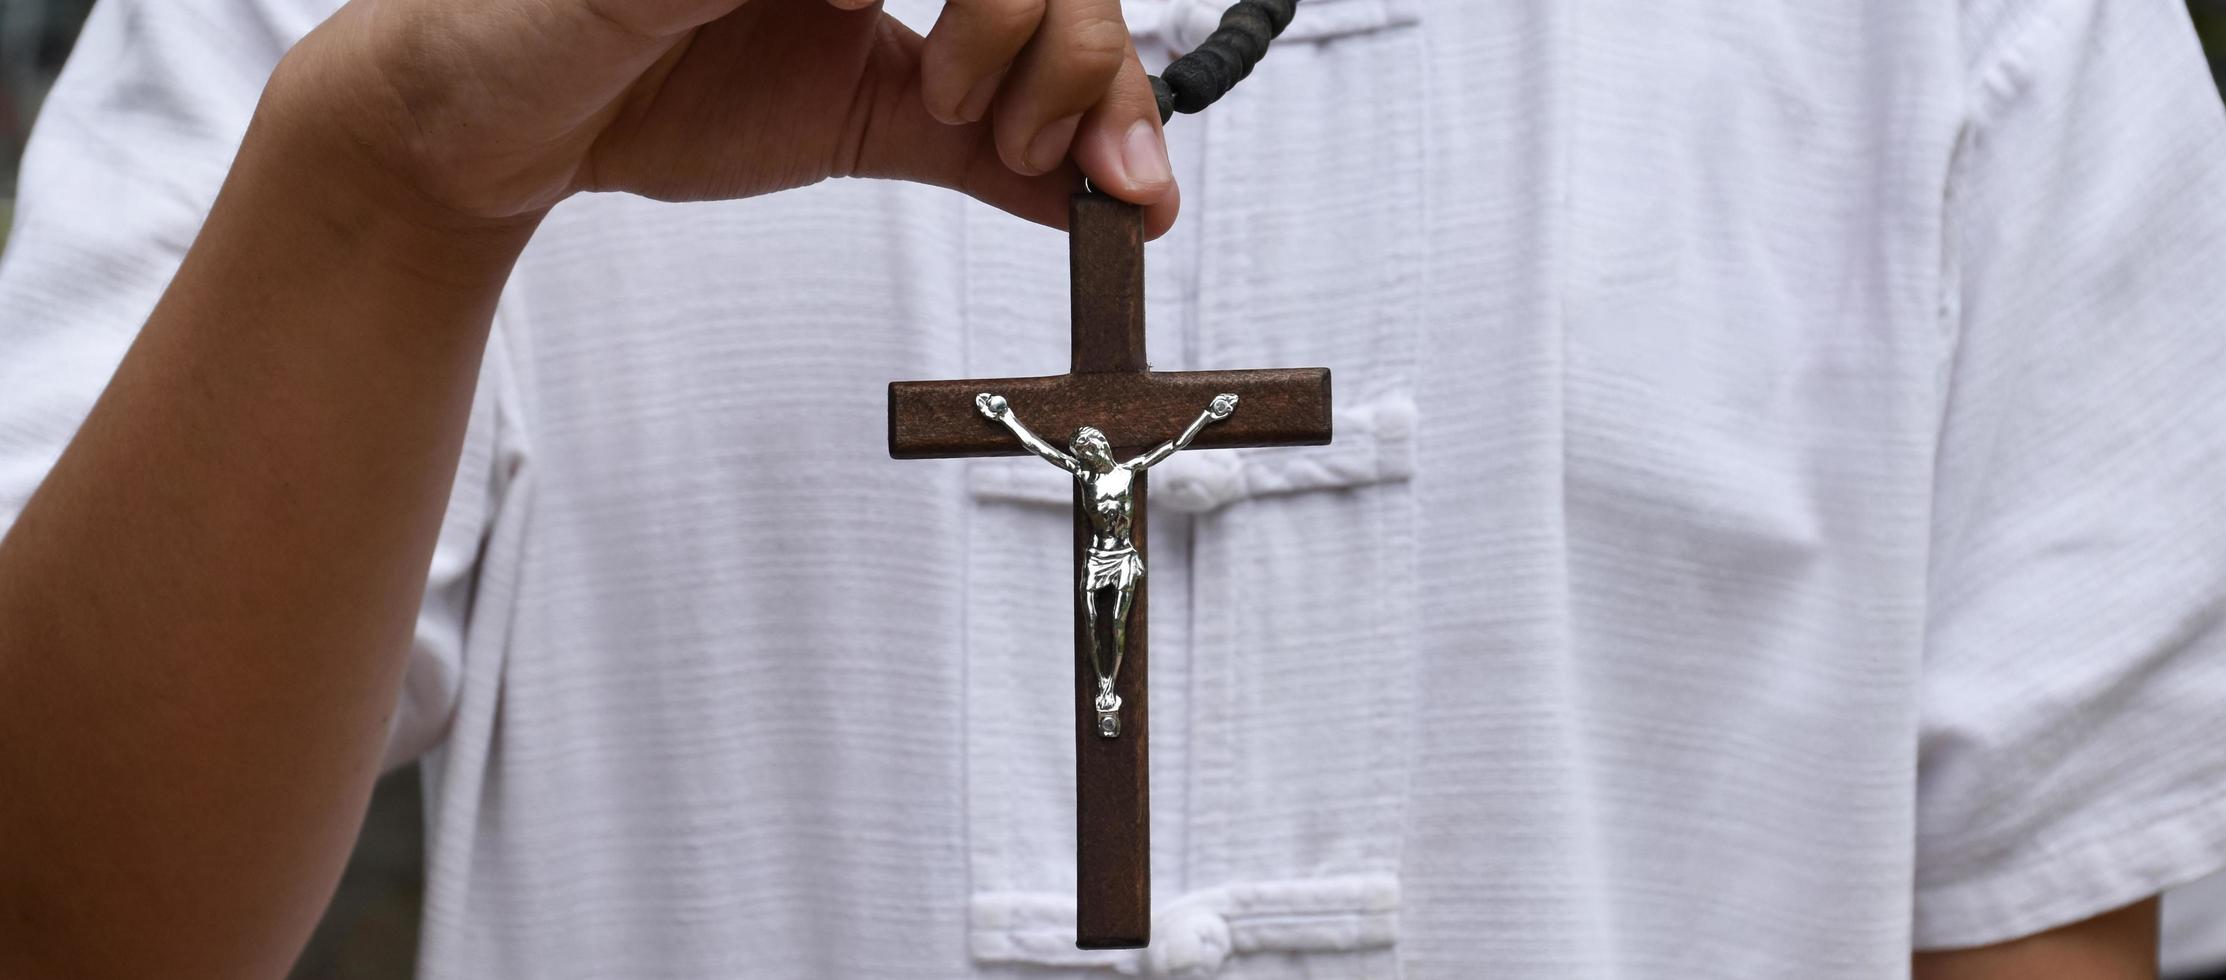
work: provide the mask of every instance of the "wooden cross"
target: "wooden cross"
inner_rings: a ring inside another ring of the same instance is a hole
[[[1012,433],[976,410],[977,394],[999,393],[1054,441],[1086,424],[1098,427],[1124,457],[1179,434],[1219,393],[1235,393],[1242,399],[1238,412],[1198,434],[1192,448],[1323,445],[1331,441],[1331,389],[1328,369],[1155,373],[1145,355],[1144,234],[1140,208],[1088,192],[1071,201],[1072,365],[1069,375],[1032,378],[891,383],[889,394],[889,449],[899,459],[1025,455]],[[1085,949],[1136,948],[1148,944],[1150,923],[1148,775],[1146,582],[1138,582],[1117,686],[1123,719],[1118,737],[1100,737],[1083,599],[1077,595],[1075,673],[1078,816],[1078,946]],[[1092,530],[1077,490],[1075,555],[1077,582],[1082,574]],[[1132,537],[1140,554],[1146,542],[1144,476],[1137,476]]]

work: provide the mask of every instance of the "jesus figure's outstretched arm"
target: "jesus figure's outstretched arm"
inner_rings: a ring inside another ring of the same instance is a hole
[[[1082,463],[1041,438],[1021,422],[1003,397],[990,393],[977,395],[977,408],[984,416],[1003,423],[1030,452],[1078,476],[1082,471]]]
[[[1228,418],[1235,410],[1239,397],[1233,394],[1221,394],[1177,437],[1123,464],[1132,469],[1142,470],[1158,464],[1189,445],[1206,426]]]

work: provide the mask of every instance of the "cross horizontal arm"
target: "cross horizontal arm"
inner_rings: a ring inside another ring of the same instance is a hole
[[[1203,430],[1191,448],[1325,445],[1332,437],[1330,372],[1324,368],[1270,370],[1066,375],[1028,378],[891,383],[889,391],[889,451],[897,459],[1007,456],[1027,453],[1009,431],[976,411],[974,397],[986,392],[1004,396],[1021,417],[1055,443],[1084,424],[1098,427],[1117,448],[1156,446],[1182,432],[1219,393],[1235,393],[1241,405],[1232,416]]]

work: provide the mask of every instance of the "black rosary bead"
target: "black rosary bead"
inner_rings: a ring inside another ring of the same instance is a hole
[[[1173,93],[1173,109],[1186,113],[1195,113],[1209,106],[1228,90],[1228,85],[1222,82],[1208,65],[1194,51],[1169,66],[1163,77]]]
[[[1197,113],[1214,103],[1248,75],[1267,52],[1270,42],[1287,28],[1294,15],[1298,0],[1241,0],[1224,13],[1216,30],[1199,47],[1177,59],[1162,75],[1151,80],[1163,124],[1176,112]]]
[[[1275,34],[1270,20],[1260,9],[1250,3],[1241,3],[1229,9],[1222,19],[1220,29],[1215,32],[1215,37],[1226,37],[1232,47],[1248,65],[1255,63],[1263,56]]]
[[[1174,94],[1167,82],[1161,76],[1151,76],[1149,80],[1156,100],[1159,115],[1164,125],[1174,113]]]
[[[1233,88],[1245,72],[1243,63],[1226,41],[1211,38],[1186,57],[1198,62],[1214,86],[1208,101],[1216,100]]]
[[[1286,29],[1293,18],[1298,0],[1247,0],[1239,6],[1252,7],[1261,11],[1268,17],[1271,25],[1271,38],[1279,35]]]

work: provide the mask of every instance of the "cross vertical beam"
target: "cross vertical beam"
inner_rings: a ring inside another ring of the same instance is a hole
[[[1077,589],[1075,600],[1075,692],[1077,772],[1077,864],[1078,946],[1085,948],[1133,948],[1147,945],[1150,928],[1150,840],[1148,755],[1148,599],[1149,571],[1136,585],[1116,691],[1122,699],[1120,738],[1100,737],[1095,707],[1096,675],[1091,661],[1085,599]],[[1147,371],[1142,220],[1142,210],[1102,196],[1077,195],[1070,208],[1072,375],[1139,374]],[[1139,474],[1134,485],[1133,540],[1148,569],[1148,475]],[[1086,567],[1092,532],[1084,491],[1075,490],[1074,532],[1076,576]],[[1125,459],[1151,446],[1116,444],[1115,455]],[[1100,643],[1110,643],[1110,622],[1101,625]]]

